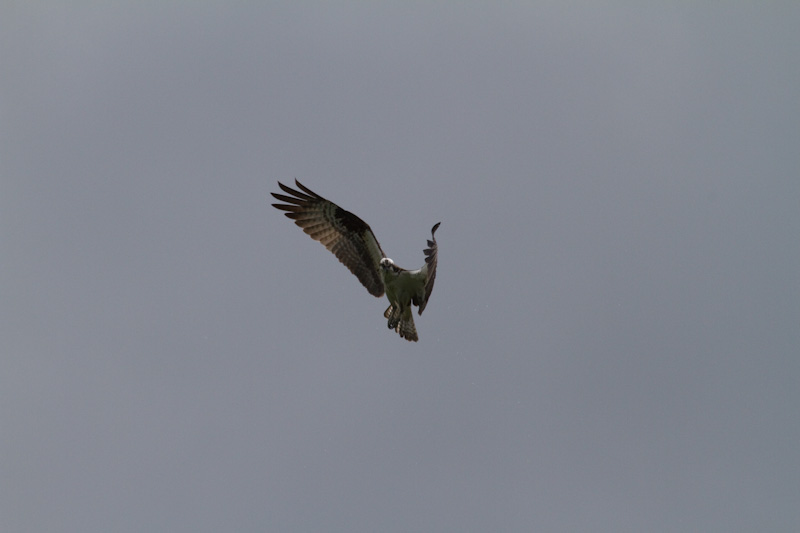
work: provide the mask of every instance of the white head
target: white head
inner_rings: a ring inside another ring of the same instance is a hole
[[[381,269],[385,271],[396,270],[393,260],[387,257],[385,257],[380,260],[380,265]]]

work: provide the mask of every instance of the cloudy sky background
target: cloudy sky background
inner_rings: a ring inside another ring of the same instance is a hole
[[[0,527],[6,531],[787,531],[800,529],[800,386],[800,71],[797,3],[549,2],[91,3],[5,2],[0,9]],[[296,179],[365,219],[398,265],[417,269],[431,225],[441,220],[439,274],[430,303],[417,322],[420,343],[407,343],[385,327],[385,301],[372,298],[337,260],[269,205],[277,182]]]

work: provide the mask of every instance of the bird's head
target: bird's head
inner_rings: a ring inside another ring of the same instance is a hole
[[[396,271],[397,269],[394,264],[393,260],[387,257],[385,257],[380,260],[380,266],[382,270],[387,272]]]

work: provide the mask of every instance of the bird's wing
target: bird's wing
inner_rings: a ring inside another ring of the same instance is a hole
[[[418,314],[421,315],[426,306],[434,285],[436,273],[437,263],[438,247],[434,235],[441,222],[434,224],[431,231],[432,235],[432,240],[427,241],[428,247],[424,250],[427,273],[427,277],[425,285],[425,291],[424,298],[419,306]]]
[[[295,221],[311,238],[320,242],[329,250],[353,273],[372,295],[379,297],[384,294],[384,286],[380,270],[380,261],[385,255],[368,224],[352,213],[321,197],[295,179],[295,184],[300,190],[293,189],[279,182],[280,188],[291,196],[275,193],[270,194],[286,204],[271,204],[278,209],[286,211],[285,216]]]

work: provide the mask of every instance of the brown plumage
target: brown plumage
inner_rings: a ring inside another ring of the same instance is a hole
[[[275,198],[287,204],[271,204],[278,209],[286,211],[285,216],[295,221],[311,238],[320,242],[330,251],[353,273],[372,295],[379,297],[384,295],[384,285],[379,272],[379,261],[385,256],[368,224],[352,213],[321,197],[295,180],[296,185],[303,193],[278,182],[279,188],[293,196],[271,193]]]
[[[411,305],[417,305],[420,316],[426,306],[432,291],[436,275],[438,248],[434,235],[440,224],[435,224],[431,231],[431,240],[427,240],[428,248],[424,249],[425,263],[421,269],[412,271],[398,267],[384,253],[368,224],[352,213],[325,199],[295,180],[298,191],[278,182],[280,189],[288,194],[270,193],[283,203],[271,204],[281,210],[310,236],[321,243],[329,250],[353,273],[372,295],[379,297],[386,294],[391,304],[383,316],[388,319],[388,327],[409,341],[418,341],[418,336],[411,312]]]

